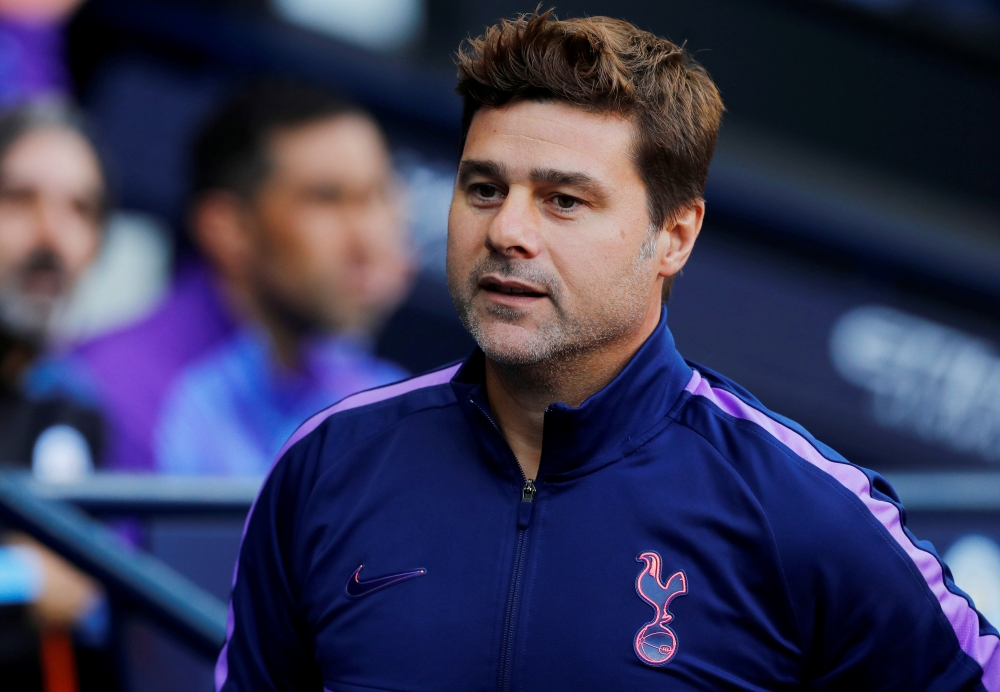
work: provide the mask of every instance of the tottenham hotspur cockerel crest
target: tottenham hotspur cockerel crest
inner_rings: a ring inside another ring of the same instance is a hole
[[[651,622],[638,631],[635,640],[635,652],[644,663],[655,666],[666,665],[676,654],[678,643],[676,634],[668,626],[674,617],[669,611],[669,605],[673,599],[687,593],[687,579],[684,571],[679,571],[670,576],[665,584],[661,579],[661,556],[655,552],[643,552],[637,557],[637,561],[646,563],[636,581],[636,589],[639,596],[655,609],[655,616]]]

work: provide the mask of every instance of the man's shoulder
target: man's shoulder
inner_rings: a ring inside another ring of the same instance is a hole
[[[800,424],[769,409],[738,384],[698,364],[692,364],[694,375],[685,390],[687,399],[678,414],[678,421],[700,436],[738,475],[758,500],[774,523],[792,507],[804,513],[799,517],[813,522],[817,530],[824,524],[837,531],[852,520],[870,524],[888,508],[881,503],[888,503],[898,513],[899,499],[886,481],[876,473],[851,462],[835,450],[817,439]],[[844,512],[851,507],[868,512]]]
[[[760,504],[789,595],[789,602],[805,638],[822,626],[835,637],[855,638],[852,646],[878,646],[896,634],[884,624],[893,621],[900,630],[925,632],[936,637],[957,635],[963,650],[983,662],[982,649],[994,646],[995,630],[981,621],[966,596],[957,589],[931,544],[918,540],[908,529],[901,500],[889,483],[881,475],[852,463],[814,437],[800,425],[767,409],[743,388],[708,369],[692,363],[695,372],[686,390],[687,396],[676,419],[703,438],[738,475]],[[859,618],[859,612],[876,615]]]
[[[241,357],[238,334],[211,349],[179,370],[165,391],[156,427],[160,434],[171,428],[181,428],[179,432],[182,437],[189,435],[192,424],[204,429],[216,429],[221,419],[232,417],[240,398],[261,390],[259,377],[253,378],[257,373],[245,363],[246,359]]]
[[[777,465],[787,471],[793,468],[813,468],[835,477],[839,476],[837,465],[846,464],[853,467],[843,456],[817,439],[800,424],[767,408],[748,391],[731,380],[697,363],[690,363],[694,374],[684,390],[684,402],[677,414],[678,421],[698,434],[729,462],[745,470],[762,465]]]
[[[733,471],[758,502],[781,552],[789,559],[814,563],[819,554],[832,561],[838,553],[855,556],[859,548],[891,552],[900,558],[924,559],[923,551],[904,528],[903,506],[892,486],[877,473],[853,463],[817,439],[799,424],[766,408],[747,391],[709,369],[693,364],[695,373],[686,390],[688,398],[677,419],[704,439]]]
[[[349,448],[366,439],[375,437],[406,418],[424,410],[456,404],[455,394],[449,384],[462,363],[454,363],[420,375],[353,394],[311,417],[297,429],[278,454],[279,460],[302,442],[319,436],[336,438],[338,447]]]

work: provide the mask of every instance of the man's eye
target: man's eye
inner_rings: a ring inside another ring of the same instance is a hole
[[[29,203],[35,198],[34,191],[26,188],[6,188],[0,187],[0,200],[7,203],[24,204]]]
[[[472,192],[479,197],[485,199],[495,199],[500,196],[500,192],[498,188],[489,184],[477,184],[472,186]]]
[[[339,204],[345,201],[347,197],[344,191],[338,188],[326,187],[317,187],[306,190],[303,196],[307,201],[318,204]]]
[[[96,221],[99,217],[100,204],[98,200],[78,199],[73,201],[72,206],[75,213],[89,221]]]
[[[569,210],[574,208],[580,203],[576,198],[566,195],[556,195],[553,199],[557,207],[562,210]]]

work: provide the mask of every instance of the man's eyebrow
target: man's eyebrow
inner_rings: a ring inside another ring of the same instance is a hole
[[[508,176],[508,171],[505,165],[495,161],[468,159],[460,162],[458,170],[458,179],[460,184],[464,184],[472,177],[479,176],[496,179],[506,179]]]
[[[573,187],[596,196],[604,197],[608,195],[606,188],[593,177],[585,173],[560,171],[552,169],[533,169],[530,175],[532,182],[539,184],[546,184]]]

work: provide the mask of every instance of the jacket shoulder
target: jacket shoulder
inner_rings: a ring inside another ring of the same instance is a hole
[[[265,495],[281,498],[285,509],[276,512],[297,516],[306,504],[320,476],[334,469],[346,470],[337,461],[345,453],[385,434],[405,420],[420,412],[452,405],[457,400],[449,383],[461,364],[454,364],[425,374],[351,395],[314,415],[299,427],[280,450],[264,480],[258,500]]]
[[[969,599],[955,585],[948,570],[931,545],[916,538],[906,526],[906,515],[899,497],[889,483],[878,474],[848,461],[798,424],[767,409],[746,390],[706,368],[693,364],[695,372],[685,391],[687,398],[678,412],[678,420],[705,439],[740,476],[763,508],[792,593],[809,587],[819,591],[797,593],[796,604],[846,602],[855,604],[844,615],[852,617],[861,609],[884,614],[896,607],[895,620],[916,627],[919,621],[935,621],[937,630],[951,630],[950,639],[981,665],[991,664],[986,650],[996,645],[996,631],[976,612]],[[886,592],[899,595],[889,606],[882,597]],[[815,622],[807,615],[803,632],[811,632]]]
[[[736,383],[696,363],[690,363],[694,373],[684,392],[684,398],[678,416],[680,422],[693,429],[710,443],[730,462],[744,468],[759,462],[798,466],[804,462],[835,477],[839,475],[831,464],[847,464],[858,469],[837,452],[814,437],[798,423],[768,409],[748,391]]]
[[[335,429],[342,445],[351,446],[351,442],[370,437],[390,427],[400,420],[419,411],[448,405],[455,402],[454,392],[448,384],[462,364],[455,363],[421,375],[353,394],[314,415],[301,425],[285,444],[277,456],[279,460],[296,445],[320,431]]]
[[[769,516],[799,502],[817,531],[827,524],[832,528],[842,528],[849,515],[844,512],[845,506],[868,509],[862,516],[870,523],[886,525],[886,504],[899,513],[902,508],[898,497],[887,481],[874,472],[850,462],[833,449],[818,440],[799,424],[768,409],[747,391],[735,383],[700,365],[692,364],[695,373],[685,389],[685,399],[678,412],[678,421],[703,438],[743,480]]]

